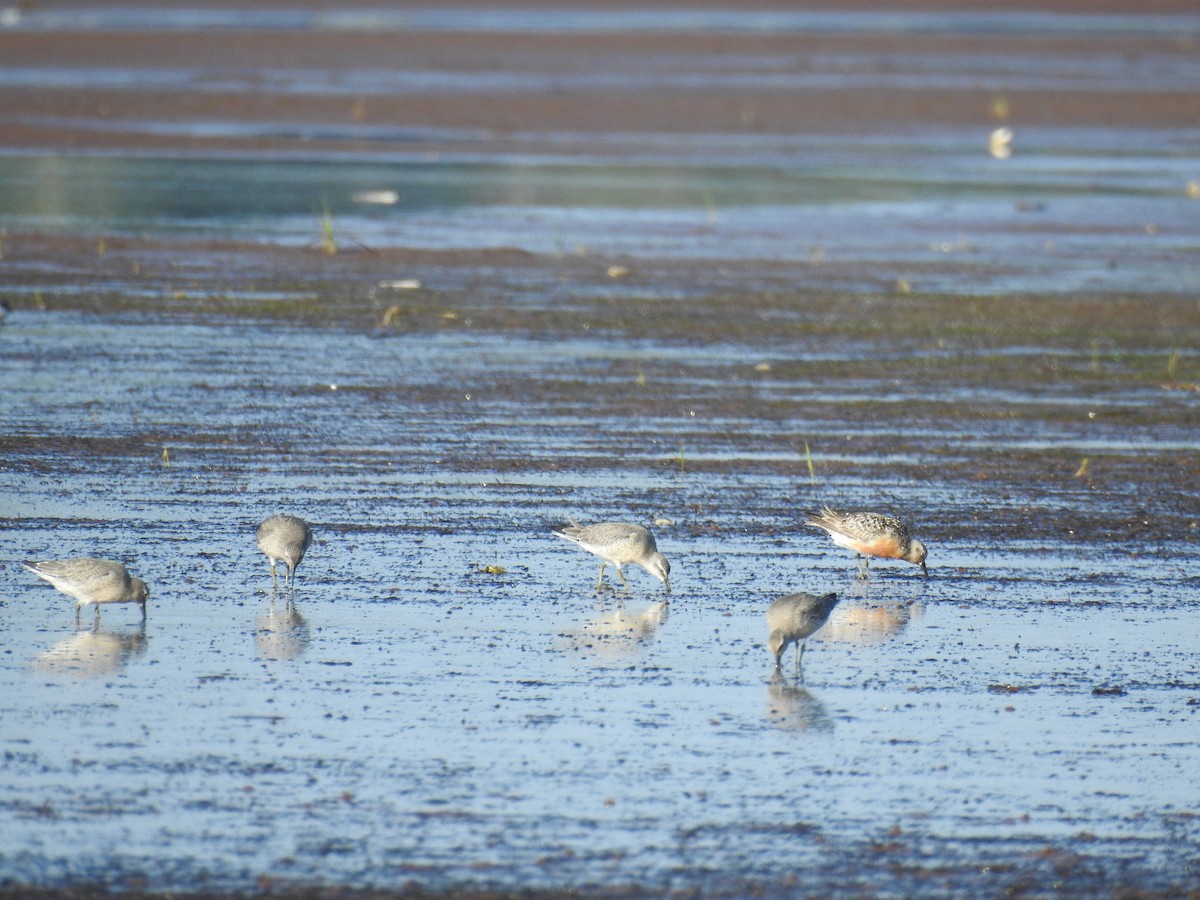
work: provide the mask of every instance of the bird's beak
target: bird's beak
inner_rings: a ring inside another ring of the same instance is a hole
[[[924,576],[928,578],[929,576],[928,570],[926,565],[923,561],[920,565]]]
[[[665,593],[670,594],[670,589],[669,576],[664,576],[663,580],[665,591]]]

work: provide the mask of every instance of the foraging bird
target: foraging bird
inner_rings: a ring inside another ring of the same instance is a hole
[[[839,513],[825,506],[821,512],[806,519],[806,524],[824,529],[836,544],[854,551],[865,566],[865,576],[860,565],[859,578],[869,578],[869,560],[871,556],[889,559],[901,559],[920,566],[927,578],[926,547],[921,541],[911,536],[909,529],[895,517],[871,512]]]
[[[622,584],[629,588],[621,567],[626,564],[637,564],[663,583],[666,593],[670,593],[669,575],[670,565],[666,558],[658,551],[654,537],[648,529],[638,525],[607,522],[582,527],[573,521],[569,526],[553,533],[558,536],[574,543],[602,559],[596,589],[602,590],[604,568],[610,563],[615,566]]]
[[[769,607],[766,614],[769,634],[767,644],[769,650],[774,655],[776,669],[781,668],[782,655],[790,643],[796,646],[795,668],[799,670],[807,639],[824,624],[839,601],[837,593],[829,593],[821,596],[800,592],[779,597]]]
[[[285,575],[285,590],[289,585],[294,588],[295,580],[295,570],[302,560],[312,540],[311,528],[305,521],[295,516],[280,514],[271,517],[262,522],[257,530],[256,539],[257,546],[268,558],[275,588],[278,589],[276,562],[284,562],[288,566]]]
[[[78,626],[82,606],[95,603],[95,623],[99,623],[100,605],[108,603],[137,603],[141,605],[142,621],[146,619],[146,602],[150,593],[146,583],[139,578],[131,576],[123,564],[101,559],[83,557],[56,561],[24,562],[26,568],[61,591],[76,599],[76,622]]]

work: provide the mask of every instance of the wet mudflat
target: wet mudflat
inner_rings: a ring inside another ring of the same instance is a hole
[[[413,35],[385,15],[348,57],[344,24],[218,18],[149,21],[213,70],[158,85],[110,73],[154,63],[161,42],[126,42],[132,25],[105,9],[71,27],[36,11],[1,36],[6,77],[24,104],[0,161],[4,296],[14,309],[0,331],[0,885],[129,891],[350,889],[664,894],[1073,895],[1194,891],[1200,878],[1200,700],[1195,630],[1200,463],[1196,200],[1188,195],[1200,145],[1168,98],[1191,59],[1179,46],[1195,16],[1167,11],[1117,35],[1095,18],[1055,17],[1053,54],[1023,32],[1019,17],[931,30],[927,20],[786,18],[756,35],[721,35],[722,22],[567,18],[553,36],[519,18],[472,23],[490,38],[495,70],[521,79],[399,79],[381,61],[389,40],[442,48],[406,58],[434,75],[463,68],[481,32],[431,12]],[[148,621],[119,606],[76,629],[71,601],[21,569],[19,561],[93,554],[123,561],[152,586]],[[930,547],[930,579],[908,564],[877,562],[871,582],[802,514],[824,504],[897,511]],[[596,560],[550,533],[565,522],[620,518],[652,526],[671,565],[671,595],[639,569],[628,591],[595,591]],[[977,123],[952,114],[964,60],[995,75],[1002,37],[1033,57],[1006,98],[1062,118],[1031,133],[1014,126],[1017,154],[989,157],[988,84]],[[250,78],[205,42],[263,47],[282,66],[295,48],[318,43],[336,83],[365,94],[363,117],[336,120],[328,81],[279,70],[258,85],[313,103],[275,106],[277,129],[260,116]],[[843,600],[809,645],[803,677],[771,671],[764,610],[774,596],[838,590]],[[776,81],[730,75],[768,58],[803,107],[850,110],[850,122],[808,131],[790,119],[762,129],[735,107],[730,123],[702,116],[713,90],[747,90],[752,108],[772,107]],[[293,595],[275,595],[253,529],[266,515],[304,515],[316,534]],[[1111,85],[1084,62],[1133,40],[1148,61],[1129,90],[1164,102],[1107,106],[1045,98],[1073,84],[1073,96],[1108,97]],[[565,59],[617,70],[647,88],[619,132],[553,93],[615,105],[622,86],[573,74]],[[885,74],[921,60],[933,107],[894,94],[881,121],[870,121]],[[363,133],[380,106],[425,113],[415,134]],[[828,76],[844,106],[791,68],[806,59]],[[170,95],[187,100],[171,127],[151,124]],[[838,53],[817,58],[811,32],[829,29]],[[75,133],[102,135],[89,153],[65,151]],[[889,68],[877,56],[883,36],[896,42]],[[496,131],[501,109],[523,126]]]
[[[799,342],[789,363],[732,342],[677,345],[603,338],[539,341],[506,335],[330,329],[240,318],[200,324],[156,316],[26,311],[4,331],[6,359],[27,373],[6,412],[6,537],[5,666],[6,876],[17,882],[242,888],[272,882],[550,887],[631,884],[644,888],[832,885],[993,890],[1062,876],[1082,885],[1191,883],[1196,852],[1195,807],[1180,790],[1196,757],[1197,672],[1189,622],[1195,611],[1194,397],[1137,374],[1093,379],[1085,357],[1043,349],[1039,359],[1084,372],[1036,390],[1013,375],[992,387],[990,415],[975,416],[960,387],[899,386],[839,373],[861,353]],[[903,510],[932,548],[930,580],[905,564],[878,564],[870,587],[856,584],[852,559],[799,525],[799,512],[827,501]],[[27,577],[11,560],[91,553],[127,560],[154,588],[145,631],[132,608],[106,608],[98,631],[75,632],[69,600]],[[640,570],[628,595],[593,591],[594,561],[549,533],[568,517],[652,520],[674,570],[671,603]],[[778,592],[838,589],[844,603],[807,655],[805,684],[771,674],[762,612]],[[292,602],[271,596],[265,560],[252,546],[256,521],[281,508],[305,513],[318,531]]]

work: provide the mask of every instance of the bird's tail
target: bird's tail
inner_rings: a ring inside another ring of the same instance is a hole
[[[579,538],[579,534],[582,528],[574,519],[569,519],[569,525],[557,530],[553,531],[553,534],[569,541],[573,542],[577,542]]]
[[[840,528],[843,516],[828,506],[824,506],[819,513],[811,514],[806,517],[805,524],[827,530],[833,529],[836,530]]]

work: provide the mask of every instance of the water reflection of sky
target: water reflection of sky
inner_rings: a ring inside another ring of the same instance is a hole
[[[901,282],[923,291],[986,293],[1009,291],[1193,291],[1200,287],[1200,266],[1192,261],[1200,132],[1188,121],[1163,129],[1026,127],[1005,96],[1034,91],[1098,105],[1105,96],[1189,92],[1200,79],[1200,59],[1186,47],[1200,32],[1200,15],[1117,15],[1047,12],[656,9],[478,9],[104,8],[63,10],[15,6],[0,15],[0,28],[11,34],[238,32],[352,34],[699,35],[810,36],[816,41],[768,44],[760,54],[693,41],[648,52],[611,50],[580,65],[559,48],[512,55],[503,65],[436,55],[415,65],[402,58],[241,62],[206,56],[202,41],[176,61],[159,57],[102,63],[36,57],[0,67],[0,89],[79,92],[80,97],[162,91],[199,98],[197,117],[51,112],[12,117],[14,125],[100,136],[132,147],[168,141],[255,148],[157,156],[105,152],[0,155],[0,227],[21,230],[227,236],[249,241],[307,244],[319,239],[327,212],[339,237],[371,247],[459,248],[514,247],[540,253],[592,252],[636,259],[811,261],[812,286],[838,290],[890,290]],[[310,120],[283,112],[297,98],[460,97],[586,102],[592,94],[636,99],[640,90],[692,97],[722,90],[731,97],[834,96],[837,90],[940,96],[980,95],[977,128],[855,121],[851,135],[770,133],[765,121],[741,134],[623,133],[618,119],[598,133],[355,121],[344,114]],[[224,118],[207,107],[222,95],[280,98],[280,117]],[[989,133],[1002,117],[1013,132],[1007,160],[989,156]]]
[[[841,34],[889,32],[899,34],[972,35],[996,33],[1042,36],[1067,34],[1182,35],[1200,33],[1200,15],[1156,15],[1066,14],[1047,11],[910,11],[861,13],[826,10],[614,9],[557,9],[550,13],[542,9],[460,9],[430,6],[426,8],[321,10],[236,8],[143,8],[73,9],[67,12],[49,8],[14,9],[0,24],[12,30],[130,31],[211,30],[456,31],[536,34],[635,33],[642,31]]]
[[[762,375],[765,391],[815,397],[803,422],[687,414],[739,389],[710,370],[751,362],[733,342],[704,347],[583,337],[558,343],[469,333],[388,335],[256,321],[183,322],[143,312],[120,317],[20,308],[0,334],[6,365],[16,370],[0,419],[9,441],[0,477],[0,520],[14,556],[101,554],[136,561],[153,590],[144,637],[132,608],[105,612],[105,631],[72,633],[70,603],[8,567],[0,611],[3,779],[7,877],[51,885],[134,874],[154,888],[254,886],[264,877],[389,886],[419,877],[430,888],[487,877],[511,886],[638,882],[672,887],[710,872],[776,884],[781,866],[854,855],[898,827],[920,842],[920,861],[956,859],[944,835],[970,835],[969,856],[1021,865],[1051,842],[1102,860],[1140,846],[1148,871],[1182,872],[1200,843],[1195,817],[1172,819],[1196,753],[1193,600],[1185,550],[990,527],[986,514],[1025,505],[1051,517],[1125,515],[1123,492],[1045,479],[957,481],[825,468],[879,424],[845,411],[881,388],[925,402],[924,386],[832,378],[838,391],[773,370]],[[856,583],[854,559],[797,525],[797,509],[831,495],[872,503],[901,493],[940,529],[928,580],[881,562],[870,586]],[[657,511],[673,522],[656,529],[674,576],[670,612],[642,577],[628,594],[594,592],[594,567],[550,533],[569,516],[649,516]],[[970,448],[960,420],[931,415],[909,449],[935,468],[949,447],[987,462],[986,435],[1045,434],[1069,445],[1099,427],[1080,414],[1038,431],[1048,405],[993,395]],[[777,593],[814,588],[843,592],[842,607],[805,653],[805,685],[772,676],[763,611]],[[317,532],[293,597],[274,597],[253,529],[266,512],[302,510]],[[823,453],[817,487],[787,471],[753,472],[764,439],[805,430]],[[634,385],[634,365],[661,358],[672,378],[649,386],[679,400],[661,416],[622,416],[618,399]],[[1148,466],[1179,448],[1170,434],[1129,423],[1109,427]],[[684,440],[691,458],[725,452],[739,464],[714,471],[663,466]],[[810,346],[829,360],[863,354],[816,336]],[[1040,388],[1069,411],[1080,409],[1067,384]],[[578,404],[580,379],[593,387],[594,404]],[[528,378],[543,392],[517,403]],[[1147,385],[1144,409],[1162,400]],[[1125,696],[1092,695],[1116,684]]]
[[[681,70],[530,72],[470,72],[388,69],[333,70],[268,67],[232,71],[203,68],[52,66],[0,68],[0,86],[92,89],[117,88],[140,90],[183,89],[196,92],[267,91],[283,94],[366,96],[389,93],[500,95],[515,93],[550,94],[564,90],[586,92],[658,89],[807,90],[856,89],[927,90],[945,88],[951,79],[957,89],[993,90],[1002,83],[1005,90],[1055,90],[1077,92],[1147,88],[1188,90],[1200,75],[1200,62],[1165,60],[1160,67],[1141,59],[1135,66],[1117,54],[1071,57],[1048,70],[1040,57],[1023,57],[1019,54],[988,57],[885,60],[859,53],[798,57],[779,61],[784,71],[763,71],[764,61],[723,60],[722,68],[706,67],[702,58],[680,61]]]

